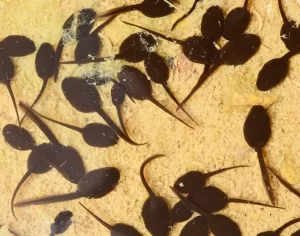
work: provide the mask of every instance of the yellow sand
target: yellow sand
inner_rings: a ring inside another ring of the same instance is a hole
[[[141,216],[141,208],[148,194],[141,184],[139,173],[140,164],[148,157],[157,153],[164,153],[167,157],[156,160],[146,168],[145,175],[154,192],[166,198],[171,206],[178,200],[169,188],[179,176],[191,170],[198,170],[206,172],[235,165],[245,164],[252,167],[228,172],[210,179],[208,183],[219,187],[231,197],[240,198],[269,203],[262,181],[256,154],[245,143],[242,130],[246,115],[253,104],[261,104],[266,106],[272,119],[272,137],[265,149],[265,158],[268,163],[299,190],[300,174],[300,134],[299,130],[300,118],[299,106],[300,102],[300,56],[291,59],[289,78],[270,92],[263,93],[256,90],[255,84],[258,72],[264,63],[270,59],[284,55],[287,51],[279,36],[282,23],[276,0],[263,1],[259,0],[251,0],[249,8],[252,14],[252,20],[247,32],[259,35],[263,41],[258,53],[243,66],[225,66],[219,69],[202,87],[185,107],[200,125],[194,130],[187,128],[163,112],[147,101],[133,103],[127,99],[123,110],[127,128],[131,137],[138,142],[148,142],[148,145],[136,147],[127,144],[122,140],[115,147],[104,149],[91,148],[84,143],[80,134],[53,124],[48,123],[62,144],[74,146],[81,154],[88,171],[105,166],[116,166],[121,172],[120,182],[113,192],[101,199],[95,200],[80,199],[83,203],[108,223],[112,224],[123,222],[134,226],[144,235],[150,235],[145,228]],[[0,182],[0,225],[6,225],[0,231],[0,235],[6,235],[8,227],[23,236],[33,236],[50,235],[50,225],[57,214],[66,209],[74,212],[73,224],[64,235],[96,235],[107,236],[109,232],[85,212],[79,205],[77,200],[63,203],[41,206],[33,206],[15,210],[20,221],[14,220],[10,211],[9,203],[13,191],[19,180],[27,170],[26,163],[29,152],[16,151],[7,145],[1,135],[0,146],[0,165],[1,169]],[[43,41],[56,45],[61,35],[61,26],[70,14],[83,7],[91,7],[100,12],[125,4],[135,3],[139,1],[110,0],[55,0],[0,0],[0,39],[11,34],[25,35],[34,40],[38,48]],[[137,23],[146,27],[183,39],[192,35],[199,35],[202,16],[208,7],[219,4],[227,14],[232,8],[243,5],[243,0],[213,0],[200,2],[193,14],[179,25],[175,32],[169,31],[173,22],[191,7],[193,0],[183,0],[177,12],[165,18],[149,19],[137,12],[121,15],[101,33],[105,49],[101,55],[105,56],[117,53],[120,42],[138,29],[122,24],[121,20]],[[300,200],[288,191],[272,177],[272,181],[279,205],[287,210],[278,210],[247,205],[232,204],[222,212],[240,224],[243,235],[252,236],[264,230],[275,229],[292,218],[299,217]],[[61,71],[57,84],[51,79],[48,87],[41,100],[36,106],[36,110],[46,115],[74,125],[81,126],[91,122],[103,122],[97,114],[85,114],[77,112],[65,99],[61,90],[61,82],[65,76],[79,75],[88,70],[100,70],[115,76],[124,62],[111,62],[99,65],[78,66],[66,66]],[[30,198],[75,191],[77,187],[67,181],[54,169],[42,176],[32,175],[21,189],[17,197],[17,201]],[[13,59],[16,69],[16,75],[12,85],[17,99],[30,105],[40,89],[42,81],[37,77],[34,67],[35,54],[26,57]],[[169,85],[180,101],[185,97],[196,82],[203,69],[202,65],[186,62],[187,72],[180,72],[176,69],[172,70]],[[0,86],[0,125],[1,129],[8,123],[16,123],[15,113],[9,96],[5,86]],[[176,65],[180,60],[185,60],[178,45],[161,40],[157,51],[164,56],[174,56]],[[300,23],[300,3],[296,0],[283,0],[287,15]],[[105,110],[117,121],[115,109],[110,102],[110,85],[99,88],[103,101]],[[153,85],[153,96],[174,112],[176,107],[160,86]],[[23,126],[34,134],[37,144],[49,141],[30,120],[26,119]],[[66,48],[63,60],[72,59],[75,43]],[[184,223],[175,226],[170,235],[178,236]],[[282,234],[289,235],[298,228],[294,225]],[[143,62],[135,66],[144,71]],[[189,121],[183,113],[179,111],[178,115]]]

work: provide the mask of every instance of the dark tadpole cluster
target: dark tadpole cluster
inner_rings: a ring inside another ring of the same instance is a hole
[[[82,9],[70,16],[62,26],[62,35],[55,49],[48,41],[41,44],[35,56],[35,67],[37,76],[42,80],[42,88],[30,106],[20,101],[19,107],[26,113],[20,121],[15,99],[10,84],[15,75],[15,70],[12,58],[26,56],[35,52],[35,43],[25,36],[13,35],[4,38],[0,43],[0,82],[7,87],[13,102],[19,125],[7,124],[2,131],[6,143],[18,151],[30,151],[27,161],[27,171],[18,183],[12,195],[10,205],[13,216],[16,217],[14,209],[27,206],[50,204],[83,198],[96,199],[102,198],[114,191],[120,180],[120,171],[114,167],[107,167],[86,171],[82,158],[76,148],[61,143],[43,119],[81,134],[84,141],[87,145],[98,148],[108,148],[116,145],[122,140],[132,145],[138,146],[147,144],[134,142],[130,136],[124,118],[122,108],[128,97],[132,102],[147,100],[182,124],[193,129],[191,125],[162,105],[152,94],[152,83],[160,84],[173,102],[197,125],[196,121],[183,107],[207,79],[222,65],[243,65],[255,55],[262,43],[257,35],[245,33],[250,22],[249,1],[245,0],[243,6],[234,8],[225,17],[221,6],[211,6],[205,12],[200,25],[201,35],[196,35],[183,39],[177,39],[128,22],[122,21],[128,25],[140,28],[143,32],[133,33],[123,40],[116,55],[100,57],[104,45],[99,36],[100,32],[114,21],[118,15],[132,11],[138,11],[148,17],[154,18],[165,17],[173,13],[180,1],[176,0],[143,0],[140,4],[122,6],[100,13],[88,8]],[[235,166],[204,173],[197,171],[191,171],[178,178],[171,189],[179,200],[171,209],[166,198],[153,191],[146,180],[145,169],[148,164],[164,155],[160,154],[154,155],[143,162],[140,168],[141,181],[148,194],[141,209],[141,217],[148,232],[154,236],[168,236],[174,225],[181,222],[188,221],[181,230],[180,236],[238,236],[242,235],[239,224],[227,216],[219,213],[231,204],[250,204],[255,206],[284,209],[275,205],[275,198],[268,171],[268,167],[264,160],[263,150],[271,137],[271,120],[266,109],[259,104],[251,108],[244,124],[244,137],[246,142],[257,154],[264,184],[272,205],[250,200],[230,197],[218,187],[205,185],[207,179],[226,171],[245,168],[250,166]],[[61,83],[62,92],[67,102],[77,111],[83,113],[97,113],[107,124],[95,123],[88,123],[83,127],[66,123],[34,110],[35,104],[41,99],[50,78],[58,81],[60,65],[82,65],[90,63],[99,63],[120,60],[131,65],[123,65],[117,73],[116,79],[100,74],[65,77]],[[165,58],[156,52],[160,38],[179,45],[186,58],[192,62],[204,65],[203,72],[198,81],[186,98],[180,103],[169,86],[170,70]],[[284,12],[281,0],[277,0],[283,21],[280,37],[289,51],[283,57],[274,59],[266,63],[258,75],[257,88],[263,91],[269,90],[281,82],[288,75],[289,59],[300,52],[300,31],[295,22],[287,18]],[[62,177],[78,187],[75,192],[63,193],[24,200],[14,203],[17,194],[24,182],[32,175],[41,175],[49,172],[52,168],[56,169]],[[82,207],[114,236],[140,236],[139,231],[132,226],[122,223],[110,225],[80,203]],[[64,233],[72,223],[73,214],[69,211],[63,211],[58,214],[50,228],[52,235]],[[119,125],[105,111],[98,87],[112,84],[110,92],[111,100],[118,117]],[[47,138],[49,142],[37,144],[32,134],[21,125],[25,117],[29,118]],[[61,61],[64,48],[72,42],[76,42],[72,61]],[[298,217],[274,231],[263,232],[257,235],[279,236],[282,230],[300,221]],[[277,179],[291,192],[300,197],[300,192],[284,180],[274,169],[269,168]],[[194,11],[199,0],[195,0],[190,11],[174,23],[173,28]],[[143,62],[145,73],[131,64]],[[96,20],[109,16],[102,24],[94,28]],[[216,47],[222,36],[226,41],[223,47]],[[200,214],[191,220],[193,213]],[[299,230],[291,235],[300,235]]]
[[[300,54],[300,28],[295,21],[289,20],[285,14],[282,3],[282,0],[278,0],[279,8],[283,23],[280,33],[280,37],[286,47],[290,51],[281,57],[273,59],[265,63],[263,67],[260,71],[258,75],[256,85],[258,90],[263,91],[267,91],[275,87],[285,80],[288,74],[289,70],[289,60],[294,56]]]

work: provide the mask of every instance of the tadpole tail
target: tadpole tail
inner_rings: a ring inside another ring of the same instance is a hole
[[[113,58],[110,56],[108,57],[101,57],[89,58],[81,60],[79,61],[81,62],[75,61],[66,61],[60,62],[60,64],[64,64],[69,65],[76,64],[80,65],[92,63],[98,63],[107,61]]]
[[[7,88],[10,95],[11,99],[12,100],[15,111],[17,118],[17,120],[20,127],[21,125],[21,123],[17,107],[15,97],[9,81],[8,80],[5,84]]]
[[[297,219],[294,219],[286,223],[279,228],[275,231],[273,232],[278,234],[280,233],[285,229],[290,226],[296,223],[300,222],[300,218],[295,218]]]
[[[80,205],[91,215],[99,222],[105,227],[109,230],[111,231],[112,230],[112,226],[107,223],[100,218],[87,208],[82,204],[79,202]]]
[[[171,42],[181,45],[184,43],[182,42],[184,41],[180,40],[170,37],[166,36],[162,34],[140,26],[124,21],[121,21],[125,24],[139,28],[144,30],[156,36]]]
[[[268,196],[272,204],[275,205],[275,198],[270,181],[269,175],[267,169],[264,159],[262,151],[262,149],[256,150],[257,152],[257,154],[262,175],[264,184],[268,194]]]
[[[290,51],[285,54],[282,58],[283,59],[287,61],[288,60],[294,56],[300,54],[300,53],[299,49],[298,51]]]
[[[144,145],[148,143],[145,143],[139,144],[133,141],[117,126],[114,122],[102,109],[103,108],[97,108],[96,112],[100,115],[111,128],[125,141],[130,144],[135,145]]]
[[[116,108],[118,117],[120,124],[121,127],[125,135],[129,137],[128,132],[127,134],[126,128],[124,124],[122,113],[121,108],[122,107],[118,106]]]
[[[225,168],[220,169],[218,170],[203,174],[205,178],[209,178],[215,175],[225,172],[229,170],[240,168],[250,167],[251,166],[243,165],[239,165],[241,166],[236,166]]]
[[[117,17],[117,15],[115,15],[111,17],[96,28],[91,34],[91,35],[93,34],[97,34],[105,27]]]
[[[280,13],[283,21],[284,23],[288,23],[288,20],[285,14],[282,3],[282,0],[278,0],[278,4]]]
[[[245,9],[247,9],[249,1],[250,0],[245,0],[243,7]]]
[[[180,103],[179,102],[171,91],[167,84],[165,83],[162,84],[165,90],[173,101],[174,101],[177,106],[180,106]],[[182,106],[181,109],[197,126],[198,124],[188,113]]]
[[[47,120],[62,126],[73,130],[80,133],[82,132],[82,128],[80,128],[76,126],[71,125],[55,120],[47,117],[34,110],[34,112],[40,116],[41,117]]]
[[[201,208],[200,208],[193,203],[183,195],[175,188],[171,186],[170,187],[171,189],[175,194],[182,202],[184,205],[192,211],[199,213],[199,214],[208,219],[213,219],[213,215],[207,212]]]
[[[192,129],[194,129],[194,128],[185,122],[180,118],[175,115],[163,106],[156,100],[155,100],[152,96],[147,99],[152,102],[155,105],[168,114],[179,121],[183,124],[187,126]]]
[[[272,208],[281,209],[286,209],[284,208],[275,206],[267,204],[265,204],[253,201],[245,200],[243,199],[229,198],[229,202],[234,203],[249,204],[261,206]]]
[[[17,194],[20,188],[27,179],[31,174],[30,170],[29,172],[28,170],[21,179],[17,185],[13,193],[11,200],[11,211],[15,219],[17,220],[17,218],[14,211],[14,201]]]
[[[141,5],[142,4],[134,4],[136,5],[132,5],[120,7],[114,8],[104,12],[98,14],[97,17],[98,18],[100,18],[114,15],[118,15],[122,13],[125,13],[130,11],[139,10],[139,9]]]
[[[149,195],[151,196],[155,196],[154,192],[152,190],[148,184],[145,178],[144,174],[144,170],[147,164],[151,162],[153,160],[161,157],[165,157],[165,155],[163,154],[157,154],[155,155],[150,157],[145,161],[143,163],[140,168],[140,175],[143,185],[146,189]]]
[[[38,101],[39,101],[45,90],[47,85],[48,80],[43,80],[42,88],[41,89],[38,95],[34,101],[31,106],[32,109]],[[26,116],[26,113],[22,118],[20,122],[22,124]]]
[[[61,145],[55,136],[46,124],[37,116],[33,110],[22,102],[20,102],[19,105],[21,108],[29,117],[39,128],[49,140],[54,146],[58,147],[62,146]]]
[[[56,203],[60,202],[69,201],[83,197],[76,192],[75,193],[71,193],[59,195],[51,196],[46,197],[37,199],[27,200],[14,204],[14,207],[23,207],[33,205],[42,205]]]
[[[194,94],[201,86],[206,80],[206,79],[216,71],[219,66],[220,65],[216,65],[210,69],[210,64],[206,64],[204,68],[203,72],[200,77],[196,84],[192,89],[188,95],[181,103],[177,109],[177,110],[183,107],[191,98]]]
[[[290,184],[276,173],[272,168],[269,168],[269,169],[273,174],[280,182],[282,185],[286,187],[286,188],[297,196],[300,197],[300,192],[299,192],[290,185],[292,184]]]
[[[64,46],[63,39],[61,38],[57,46],[55,53],[55,63],[54,78],[54,82],[56,82],[58,78],[60,66],[60,61]]]
[[[177,20],[175,22],[172,26],[171,30],[174,30],[178,24],[190,15],[195,9],[198,2],[202,0],[194,0],[194,2],[192,6],[189,11]]]

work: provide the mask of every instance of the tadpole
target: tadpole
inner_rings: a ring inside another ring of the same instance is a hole
[[[209,8],[208,8],[204,15],[203,16],[201,24],[201,32],[203,36],[204,37],[209,39],[215,42],[219,40],[221,38],[224,28],[224,16],[222,10],[219,6],[213,6]]]
[[[32,40],[27,37],[19,35],[10,35],[3,39],[0,43],[0,49],[2,49],[9,55],[7,56],[16,57],[20,57],[29,55],[35,52],[36,49],[35,44]]]
[[[115,8],[99,14],[98,16],[101,17],[105,17],[113,15],[117,15],[128,12],[133,11],[138,11],[142,13],[144,15],[151,18],[157,18],[167,16],[174,12],[175,9],[168,3],[163,0],[143,0],[141,3],[137,4],[120,7]],[[174,2],[176,1],[172,0],[170,0]]]
[[[283,21],[283,25],[281,29],[280,35],[281,39],[284,43],[287,49],[291,51],[299,51],[300,49],[300,26],[298,26],[296,22],[292,20],[289,20],[285,14],[282,4],[282,0],[278,0],[278,3],[281,16]]]
[[[240,165],[242,166],[237,166],[225,168],[214,171],[208,173],[204,173],[197,171],[191,171],[178,178],[175,183],[174,186],[179,192],[189,194],[187,193],[192,193],[197,191],[203,187],[204,187],[205,183],[206,180],[211,177],[229,170],[240,168],[248,167],[250,166]]]
[[[290,226],[296,223],[300,222],[300,218],[295,218],[297,219],[294,219],[286,223],[276,230],[274,231],[268,231],[262,232],[256,235],[259,236],[280,236],[281,232]]]
[[[148,184],[144,176],[144,170],[147,164],[157,158],[162,157],[165,155],[158,154],[149,158],[141,165],[140,172],[141,179],[143,184],[149,195],[149,196],[143,205],[142,211],[142,215],[145,226],[149,232],[153,235],[159,235],[163,236],[167,235],[169,230],[170,220],[170,212],[167,204],[163,198],[156,195],[152,190]]]
[[[171,30],[174,30],[179,23],[186,18],[195,10],[197,3],[202,1],[204,0],[194,0],[194,2],[192,6],[187,13],[186,13],[181,17],[177,20],[175,22],[172,26]]]
[[[11,200],[11,210],[13,215],[17,220],[13,207],[15,198],[19,190],[23,184],[28,178],[31,174],[36,174],[38,175],[46,173],[51,170],[52,167],[48,161],[47,163],[47,159],[52,158],[55,156],[55,151],[52,145],[50,144],[43,143],[43,144],[36,146],[33,147],[31,152],[28,157],[27,164],[27,171],[21,179],[17,185],[13,193]]]
[[[114,84],[111,89],[111,97],[113,105],[116,107],[119,122],[124,133],[126,135],[129,137],[128,132],[127,134],[126,128],[124,124],[121,108],[125,100],[126,93],[123,87],[121,87],[119,83],[114,83]]]
[[[171,215],[170,226],[172,226],[176,224],[177,223],[183,222],[187,220],[191,217],[192,217],[193,213],[190,209],[185,206],[182,201],[178,201],[173,207],[171,211]]]
[[[73,217],[73,213],[69,211],[62,211],[56,216],[53,224],[51,224],[50,230],[51,228],[51,232],[50,236],[53,236],[57,234],[61,234],[65,232],[67,232],[66,231],[72,223],[72,219],[71,218]]]
[[[165,90],[173,101],[179,106],[180,104],[170,89],[167,82],[169,78],[169,70],[168,66],[162,57],[156,53],[152,52],[150,53],[149,53],[144,62],[144,65],[147,73],[151,80],[156,83],[162,85]],[[196,122],[188,113],[183,107],[182,109],[184,112],[193,122],[197,124]]]
[[[31,108],[20,102],[20,106],[28,116],[39,128],[45,135],[53,145],[55,152],[55,156],[51,158],[47,158],[47,161],[61,173],[63,177],[72,183],[77,184],[80,179],[84,176],[85,170],[83,162],[79,154],[73,147],[69,146],[65,146],[60,143],[52,132],[45,124],[35,113]]]
[[[99,93],[97,89],[94,85],[88,84],[85,80],[69,77],[71,78],[65,78],[62,83],[62,88],[64,95],[69,102],[77,111],[85,113],[90,113],[94,112],[98,113],[113,130],[124,140],[130,144],[135,145],[141,145],[143,144],[138,144],[132,141],[114,122],[106,113],[102,108],[102,105],[100,101],[100,97]]]
[[[50,196],[45,197],[36,199],[28,200],[23,201],[15,204],[14,207],[23,207],[31,205],[39,205],[56,203],[61,202],[68,201],[84,197],[90,199],[98,199],[103,197],[110,193],[114,189],[118,183],[120,178],[120,174],[118,170],[114,167],[106,167],[91,171],[85,174],[80,180],[77,185],[78,189],[76,192],[58,195]]]
[[[300,229],[291,234],[291,236],[300,236]]]
[[[119,223],[114,225],[110,225],[97,216],[82,204],[80,203],[79,203],[88,213],[96,219],[96,220],[110,231],[110,235],[113,236],[141,236],[141,235],[134,227],[123,223]]]
[[[269,140],[271,136],[271,131],[270,118],[267,112],[264,107],[260,105],[257,105],[252,107],[247,116],[246,120],[244,124],[243,133],[244,131],[244,137],[247,143],[250,147],[256,151],[259,162],[260,167],[263,180],[269,198],[273,205],[275,205],[275,198],[270,181],[269,176],[263,155],[263,148]]]
[[[170,187],[172,190],[177,196],[188,208],[206,218],[208,225],[209,228],[213,235],[218,236],[240,236],[242,235],[240,230],[237,224],[229,218],[223,215],[215,215],[211,213],[209,213],[192,203],[191,201],[186,198],[178,191],[174,188]]]
[[[234,39],[238,37],[242,34],[244,33],[248,26],[250,21],[250,13],[247,8],[249,0],[245,0],[243,7],[238,7],[230,11],[227,16],[225,20],[223,36],[225,39],[230,40]]]
[[[276,173],[276,172],[273,168],[269,168],[269,169],[279,181],[283,186],[284,186],[290,191],[297,196],[300,197],[300,192],[298,191],[289,183]]]
[[[183,40],[176,39],[151,30],[134,24],[123,21],[123,23],[142,29],[156,36],[179,45],[182,47],[183,54],[191,61],[195,63],[204,64],[210,63],[212,60],[214,56],[216,49],[213,43],[210,39],[202,37],[203,36],[192,36],[187,38]]]
[[[12,79],[13,79],[15,72],[14,66],[12,61],[8,55],[4,50],[0,48],[0,84],[4,84],[7,88],[11,98],[14,107],[18,122],[19,126],[21,125],[18,111],[15,98],[10,84]]]
[[[99,123],[92,123],[88,124],[82,128],[68,124],[49,118],[35,111],[38,115],[47,120],[53,122],[62,126],[70,129],[77,132],[81,133],[82,135],[83,140],[89,145],[93,147],[100,147],[104,148],[113,146],[117,144],[119,139],[117,135],[114,130],[110,127],[106,125]]]
[[[125,88],[125,90],[129,96],[130,96],[134,99],[141,100],[148,100],[168,114],[190,128],[192,128],[191,126],[186,123],[181,119],[172,113],[158,102],[159,101],[155,100],[151,93],[152,93],[152,89],[150,81],[147,79],[146,75],[139,70],[134,67],[130,66],[123,66],[121,70],[117,75],[121,85]]]
[[[105,27],[117,16],[113,16],[106,21],[100,25],[88,35],[85,37],[80,37],[74,52],[75,61],[79,63],[82,61],[88,60],[90,58],[96,57],[101,51],[103,46],[101,41],[98,35],[104,27]]]
[[[234,39],[227,42],[221,50],[219,57],[214,63],[212,67],[207,69],[200,77],[196,84],[186,98],[181,102],[181,107],[189,101],[194,94],[202,85],[220,66],[225,65],[231,65],[236,66],[245,64],[248,60],[252,58],[258,50],[260,46],[261,42],[259,37],[253,34],[243,34],[238,37]]]
[[[17,126],[13,124],[9,124],[5,125],[2,131],[2,133],[6,142],[12,147],[15,149],[22,151],[32,150],[35,146],[35,141],[29,132],[25,129],[21,127]]]
[[[180,233],[180,236],[209,236],[209,229],[206,218],[202,216],[197,216],[187,223],[182,229]]]
[[[266,207],[283,209],[284,208],[276,207],[271,205],[265,204],[258,202],[251,201],[243,199],[233,198],[228,197],[223,191],[216,187],[212,186],[208,186],[200,189],[199,190],[188,195],[188,199],[196,205],[201,208],[210,213],[220,211],[226,208],[229,203],[251,204],[254,205],[262,206]]]
[[[289,69],[289,59],[294,56],[300,53],[300,51],[297,52],[293,51],[287,53],[283,56],[280,58],[276,58],[271,60],[267,62],[259,72],[256,84],[257,89],[261,91],[265,91],[269,90],[273,88],[282,82],[287,76]]]
[[[113,56],[107,57],[97,58],[99,57],[92,58],[88,58],[81,60],[79,64],[95,63],[104,62],[108,60],[124,60],[128,62],[135,63],[143,61],[151,51],[155,48],[157,44],[157,40],[150,34],[146,32],[138,32],[140,33],[136,33],[132,34],[125,39],[121,44],[119,49],[119,53]],[[79,63],[75,60],[76,61],[66,61],[60,63],[62,64],[77,64]]]
[[[39,78],[43,80],[43,83],[40,91],[31,106],[33,108],[37,102],[38,102],[45,90],[49,79],[54,75],[55,67],[55,52],[52,46],[48,43],[42,43],[36,55],[35,62],[35,66],[36,72]],[[22,122],[26,116],[25,114],[24,116],[21,120],[21,124]]]

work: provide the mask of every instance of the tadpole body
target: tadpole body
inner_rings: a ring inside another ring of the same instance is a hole
[[[32,150],[35,146],[35,141],[30,133],[25,129],[21,127],[17,126],[13,124],[9,124],[5,125],[2,131],[2,133],[6,142],[12,147],[15,149],[22,151]]]
[[[245,0],[243,7],[239,7],[234,9],[229,12],[225,20],[224,27],[223,37],[228,40],[230,40],[234,39],[238,37],[242,34],[244,33],[248,26],[250,21],[250,13],[247,8],[249,0]]]
[[[9,55],[7,56],[16,57],[21,57],[29,55],[35,52],[36,49],[35,44],[32,40],[25,36],[19,35],[11,35],[9,36],[8,36],[1,41],[0,42],[0,49],[2,49]]]
[[[180,236],[209,236],[209,229],[206,218],[202,216],[197,216],[188,222],[182,229],[180,233]]]

